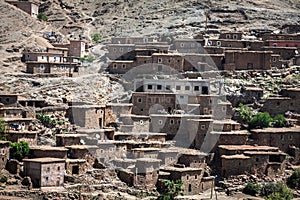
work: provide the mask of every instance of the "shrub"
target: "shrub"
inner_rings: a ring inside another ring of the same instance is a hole
[[[94,61],[94,57],[91,55],[85,55],[85,56],[80,58],[79,60],[82,62],[86,62],[84,61],[89,62],[93,62]]]
[[[5,134],[6,132],[7,123],[2,120],[4,119],[0,118],[0,134]]]
[[[251,183],[248,183],[243,190],[243,193],[248,194],[254,196],[259,195],[257,194],[261,194],[260,193],[261,188],[260,185]]]
[[[267,196],[266,199],[269,200],[292,200],[293,198],[293,194],[292,192],[286,185],[282,184],[278,184],[278,191]]]
[[[293,173],[287,180],[287,185],[291,188],[296,189],[300,189],[300,169],[298,169],[300,168],[296,169]]]
[[[102,35],[99,33],[94,33],[96,34],[92,35],[92,39],[94,42],[98,42],[102,40]]]
[[[179,195],[182,190],[182,181],[180,180],[176,180],[178,181],[165,181],[164,184],[165,187],[163,192],[158,198],[158,200],[172,200],[177,196]]]
[[[6,183],[8,179],[6,176],[2,176],[0,179],[0,183]]]
[[[281,114],[276,115],[273,119],[274,125],[274,127],[286,127],[287,125],[287,121],[283,115]]]
[[[43,13],[39,13],[37,16],[39,20],[44,21],[48,21],[48,17]]]
[[[20,161],[24,158],[28,156],[29,154],[29,146],[27,142],[21,141],[22,142],[18,142],[10,143],[11,148],[10,153],[11,153],[11,157]]]
[[[244,122],[248,123],[251,119],[253,115],[253,111],[252,110],[248,105],[244,105],[241,103],[240,103],[237,109],[239,112],[239,116],[243,122]]]
[[[270,126],[270,124],[272,121],[273,120],[269,113],[259,113],[253,117],[250,121],[249,123],[249,127],[250,129],[259,128],[266,128]]]

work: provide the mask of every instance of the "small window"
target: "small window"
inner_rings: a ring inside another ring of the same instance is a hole
[[[122,68],[125,69],[126,69],[126,64],[122,64]]]
[[[180,46],[183,47],[184,47],[184,43],[181,43]]]
[[[48,166],[47,171],[48,172],[50,172],[50,168]]]
[[[140,103],[142,103],[142,98],[137,98],[137,102]]]
[[[161,121],[160,119],[158,122],[159,125],[162,125],[163,123],[162,119]]]
[[[68,70],[69,68],[69,66],[65,66],[65,69]]]
[[[55,65],[53,65],[53,70],[57,70],[57,66]]]
[[[237,39],[238,38],[237,34],[234,34],[233,37],[233,39]]]
[[[152,90],[153,86],[151,85],[147,85],[148,90]]]
[[[44,70],[44,65],[42,63],[40,66],[40,70]]]
[[[178,86],[177,84],[176,89],[177,90],[181,90],[181,86]]]
[[[47,182],[49,179],[47,176],[46,178],[45,178]]]
[[[226,111],[226,107],[224,106],[222,106],[222,112],[225,112]]]
[[[170,121],[171,126],[172,125],[174,124],[174,120],[172,118]]]
[[[201,125],[201,130],[205,130],[206,125],[205,127],[205,125]]]
[[[117,64],[113,64],[113,68],[116,69],[117,69]]]
[[[157,85],[157,90],[162,90],[162,85]]]
[[[42,54],[41,58],[44,59],[44,56]]]
[[[162,63],[162,58],[158,58],[158,63]]]
[[[142,120],[140,120],[140,125],[143,125],[144,123],[144,121]]]
[[[113,48],[113,51],[116,52],[116,48]]]
[[[190,90],[190,86],[185,86],[185,90],[188,91]]]
[[[60,170],[60,166],[58,166],[57,168],[58,172]]]
[[[62,69],[60,70],[64,70],[64,66],[59,67]]]
[[[199,91],[199,86],[194,86],[194,91]]]
[[[189,180],[189,176],[187,174],[186,179]]]
[[[195,175],[195,179],[199,178],[197,177],[199,176]]]
[[[259,162],[259,158],[256,158],[256,162]]]
[[[216,45],[219,47],[221,46],[221,41],[217,41]]]

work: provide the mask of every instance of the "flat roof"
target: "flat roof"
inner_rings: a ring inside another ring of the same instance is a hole
[[[49,151],[68,151],[68,149],[64,147],[60,147],[48,146],[30,146],[31,151],[32,150],[36,150]]]
[[[130,150],[132,151],[160,151],[160,148],[156,148],[150,147],[148,148],[134,148]]]
[[[242,154],[238,154],[234,155],[222,155],[221,158],[230,160],[241,159],[248,159],[251,157],[247,156],[246,156]]]
[[[168,166],[161,169],[168,171],[184,172],[191,172],[198,171],[202,171],[205,169],[199,168],[186,167],[182,168],[170,166]]]
[[[221,131],[213,131],[209,134],[222,135],[250,135],[250,133],[246,130],[238,130],[236,131],[223,132]]]
[[[94,149],[98,149],[99,147],[95,145],[71,145],[69,146],[65,146],[66,148],[71,149],[78,149],[82,150],[85,149],[89,149],[93,148]]]
[[[231,150],[253,150],[257,151],[259,150],[264,151],[262,150],[269,151],[275,151],[279,149],[278,147],[265,146],[261,146],[245,145],[219,145],[218,147],[222,149]]]
[[[263,89],[256,87],[245,87],[244,90],[258,91],[263,91]]]
[[[1,141],[0,139],[0,144],[9,144],[11,142],[7,141]]]
[[[249,132],[253,133],[258,133],[256,134],[263,133],[271,133],[276,134],[291,133],[300,134],[300,126],[294,126],[296,127],[291,127],[275,128],[270,128],[258,129],[254,129]]]
[[[27,159],[23,159],[23,162],[30,162],[45,163],[52,163],[61,162],[65,162],[65,159],[54,158],[50,157],[42,157],[44,158],[39,158]]]
[[[73,138],[84,137],[88,137],[88,135],[86,134],[57,134],[54,136],[59,137],[66,137],[64,138],[68,137]]]
[[[260,151],[245,151],[244,154],[247,155],[245,154],[254,155],[288,155],[284,153],[279,151],[278,153],[278,151],[276,152]]]
[[[119,136],[157,136],[155,135],[160,136],[166,136],[167,134],[168,133],[163,133],[147,132],[125,132],[127,133],[123,132],[117,132],[113,135],[117,136],[121,135]]]
[[[145,162],[161,162],[161,160],[160,159],[150,158],[140,158],[136,159],[137,163],[138,161]]]

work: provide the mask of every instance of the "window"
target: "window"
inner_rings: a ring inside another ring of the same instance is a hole
[[[233,39],[237,39],[238,38],[237,34],[234,34],[233,37]]]
[[[230,39],[230,34],[226,34],[226,39]]]
[[[65,66],[65,69],[68,70],[69,68],[69,66]]]
[[[189,180],[189,176],[187,174],[186,179]]]
[[[55,65],[53,65],[53,70],[57,70],[57,66]]]
[[[162,63],[162,58],[158,58],[158,63]]]
[[[44,178],[46,179],[47,182],[49,178],[48,177]]]
[[[208,87],[206,86],[202,86],[202,94],[208,94]]]
[[[50,168],[48,166],[47,171],[48,172],[50,172]]]
[[[157,90],[162,90],[162,85],[157,85]]]
[[[181,120],[179,118],[177,121],[177,124],[180,124],[181,122]]]
[[[125,69],[126,69],[126,64],[122,64],[122,68]]]
[[[159,125],[162,125],[163,123],[162,119],[161,121],[160,119],[158,122]]]
[[[42,63],[40,66],[40,70],[44,70],[44,65]]]
[[[177,84],[176,89],[177,90],[181,90],[181,86],[178,86]]]
[[[116,69],[117,69],[117,64],[113,64],[113,68]]]
[[[219,47],[221,46],[221,41],[217,41],[216,45]]]
[[[194,91],[199,91],[199,86],[194,86]]]
[[[171,126],[172,125],[174,124],[174,120],[172,118],[170,121]]]
[[[256,162],[259,162],[259,158],[256,158]]]
[[[184,95],[183,97],[181,94],[180,99],[184,99]]]
[[[140,125],[143,125],[144,123],[144,121],[142,120],[140,120]]]
[[[58,172],[60,170],[60,166],[58,166],[57,168]]]
[[[224,106],[222,106],[222,112],[225,112],[226,111],[226,107]]]
[[[44,56],[42,54],[41,58],[44,59]]]
[[[60,70],[64,70],[64,66],[59,67],[62,69]]]
[[[201,130],[205,130],[205,125],[201,125]]]
[[[142,98],[137,98],[137,102],[140,103],[142,102]]]
[[[148,90],[152,90],[153,86],[151,85],[147,85]]]
[[[188,91],[190,90],[190,86],[185,86],[185,90]]]
[[[184,43],[181,43],[180,46],[183,47],[184,47]]]
[[[188,191],[191,192],[192,192],[192,188],[191,184],[189,184]]]
[[[199,176],[195,175],[195,179],[199,178],[197,177]]]
[[[113,51],[116,52],[116,48],[113,48]]]

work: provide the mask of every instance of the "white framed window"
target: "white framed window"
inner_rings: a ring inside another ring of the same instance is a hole
[[[201,125],[201,130],[205,130],[206,125],[205,127],[205,125]]]
[[[53,65],[53,70],[57,70],[57,66],[55,65]]]
[[[65,69],[68,70],[69,68],[69,66],[65,66]]]
[[[122,68],[125,69],[126,69],[126,64],[122,64]]]
[[[113,65],[113,69],[117,69],[117,64],[115,62]]]
[[[219,48],[221,45],[221,41],[217,41],[216,44]]]
[[[171,125],[175,124],[174,123],[174,119],[171,119],[170,122]]]
[[[158,63],[162,63],[162,58],[158,58]]]
[[[181,43],[180,46],[183,47],[184,47],[184,43]]]
[[[144,123],[144,121],[142,120],[140,120],[140,125],[143,125]]]
[[[44,70],[44,68],[45,68],[43,64],[40,65],[40,70]]]
[[[61,70],[64,70],[64,66],[60,66]]]
[[[163,124],[163,120],[158,120],[158,124],[161,125]]]
[[[142,98],[137,98],[137,102],[142,103]]]

